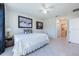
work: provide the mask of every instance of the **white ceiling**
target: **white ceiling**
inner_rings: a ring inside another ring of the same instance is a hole
[[[46,18],[50,18],[58,16],[65,16],[69,15],[74,16],[79,15],[79,12],[75,13],[72,12],[73,9],[78,8],[79,8],[79,4],[77,3],[47,3],[46,5],[50,6],[54,6],[54,8],[53,8],[46,14],[41,13],[40,11],[42,7],[41,5],[43,4],[40,3],[6,3],[5,5],[9,8],[7,9],[14,10],[19,12],[26,13],[28,15],[39,18],[44,18],[42,19]]]

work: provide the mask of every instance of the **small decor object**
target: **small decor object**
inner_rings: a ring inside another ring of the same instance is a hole
[[[24,29],[24,34],[28,34],[32,33],[32,29]]]
[[[21,28],[32,28],[32,19],[30,18],[25,17],[21,16],[18,16],[18,27]]]
[[[43,22],[41,22],[37,21],[36,24],[36,29],[43,29]]]

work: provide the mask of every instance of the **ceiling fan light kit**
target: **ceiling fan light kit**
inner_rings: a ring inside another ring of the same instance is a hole
[[[47,14],[47,10],[43,9],[42,12],[42,13]]]

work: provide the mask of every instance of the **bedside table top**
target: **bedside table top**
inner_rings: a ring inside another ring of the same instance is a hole
[[[8,38],[5,39],[7,40],[12,40],[12,37]]]

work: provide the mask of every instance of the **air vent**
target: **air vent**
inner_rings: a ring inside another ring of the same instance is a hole
[[[73,12],[75,12],[79,11],[79,8],[75,8],[77,9],[73,9]]]

